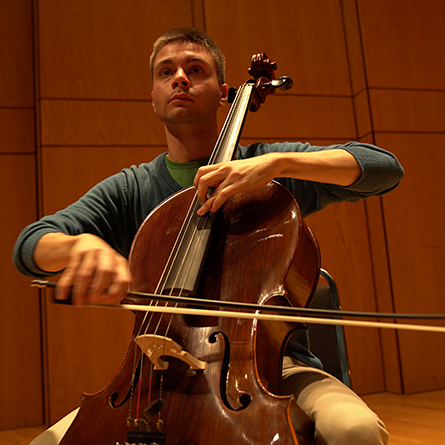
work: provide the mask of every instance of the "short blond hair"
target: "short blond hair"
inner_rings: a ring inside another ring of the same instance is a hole
[[[181,28],[176,28],[166,32],[155,41],[153,47],[153,51],[150,57],[150,69],[152,78],[153,78],[154,64],[156,57],[163,47],[173,42],[191,42],[196,43],[206,48],[214,60],[217,68],[217,78],[219,83],[222,84],[225,82],[225,58],[222,52],[213,40],[203,31],[196,28],[185,27]]]

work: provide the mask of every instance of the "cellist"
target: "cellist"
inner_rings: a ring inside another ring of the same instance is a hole
[[[153,83],[152,100],[154,112],[164,125],[168,151],[149,163],[127,169],[101,182],[78,201],[54,215],[46,216],[24,229],[17,240],[14,252],[15,265],[22,273],[39,278],[61,273],[55,298],[65,299],[74,284],[73,302],[78,305],[98,301],[115,304],[124,296],[131,279],[127,266],[127,259],[133,238],[140,224],[157,204],[182,188],[193,184],[203,204],[198,213],[215,212],[234,194],[265,186],[271,179],[276,179],[291,191],[299,204],[303,217],[320,210],[332,203],[343,201],[353,202],[366,197],[383,195],[396,187],[403,176],[403,170],[394,155],[375,146],[353,142],[325,147],[313,146],[306,143],[258,143],[239,148],[237,161],[206,166],[218,136],[216,111],[228,101],[228,88],[224,78],[224,57],[214,41],[202,31],[191,28],[179,28],[167,32],[155,42],[150,64]],[[298,405],[315,423],[315,443],[331,445],[387,444],[388,434],[383,423],[352,390],[322,370],[322,364],[307,350],[297,345],[295,350],[288,350],[283,363],[284,392],[294,394]],[[34,440],[33,445],[59,443],[71,420],[72,414]],[[210,198],[206,195],[210,186],[216,188]]]

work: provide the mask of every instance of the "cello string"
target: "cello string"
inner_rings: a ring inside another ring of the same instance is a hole
[[[186,233],[189,231],[199,206],[199,201],[197,197],[197,193],[195,193],[191,205],[189,209],[177,240],[174,246],[163,273],[156,289],[154,293],[163,294],[165,289],[161,284],[167,282],[167,278],[172,272],[173,265],[177,259],[180,251],[179,247],[183,245]],[[227,139],[228,128],[233,127],[233,122],[239,111],[242,94],[245,88],[242,86],[237,94],[230,110],[229,115],[224,124],[223,129],[220,133],[213,152],[209,161],[209,165],[220,162],[222,158],[221,147],[223,141]],[[179,271],[182,272],[188,254],[191,248],[196,242],[201,242],[203,235],[201,230],[207,223],[209,218],[208,214],[198,219],[198,223],[195,227],[180,264]],[[179,272],[174,279],[170,291],[171,297],[175,288],[179,288],[179,296],[184,295],[185,280],[189,273],[195,257],[188,261],[189,267],[185,274],[183,283],[178,283],[178,277],[180,276]],[[172,314],[164,335],[167,335],[171,325],[173,316]],[[156,331],[159,327],[161,319],[160,318]],[[197,233],[201,234],[197,237]]]
[[[220,133],[213,152],[209,161],[208,165],[219,163],[229,156],[232,158],[234,153],[235,147],[231,148],[229,144],[230,135],[234,133],[232,127],[237,124],[239,125],[239,119],[240,111],[245,116],[252,92],[252,84],[249,84],[250,90],[247,90],[246,85],[241,86],[238,91],[222,130]],[[206,226],[210,217],[207,213],[204,217],[200,217],[186,248],[186,252],[183,257],[180,266],[180,271],[182,271],[185,264],[185,260],[192,246],[197,243],[201,243],[203,236],[202,228]],[[177,282],[178,278],[181,274],[177,274],[173,284],[172,289],[177,287],[179,289],[179,297],[184,296],[185,281],[190,271],[196,255],[196,249],[192,258],[188,260],[188,269],[185,273],[182,284]],[[194,198],[193,212],[189,213],[189,222],[187,228],[188,231],[194,217],[196,219],[196,212],[199,206],[199,202],[197,198],[197,193]],[[168,324],[165,335],[169,335],[168,334],[174,315],[172,315]],[[172,290],[170,290],[170,295],[172,295]],[[184,243],[182,238],[181,243]]]
[[[188,276],[199,252],[194,249],[190,258],[189,254],[193,246],[197,244],[201,245],[205,233],[202,229],[207,226],[210,217],[208,213],[204,218],[198,218],[198,224],[194,224],[192,234],[190,234],[191,223],[195,221],[198,204],[197,196],[195,192],[192,207],[193,211],[188,213],[185,224],[182,229],[182,236],[180,235],[175,245],[174,255],[170,257],[163,274],[157,286],[156,293],[164,294],[166,283],[169,283],[170,289],[169,295],[172,296],[175,289],[179,289],[179,297],[183,296]],[[244,120],[246,110],[250,100],[252,89],[249,89],[246,94],[242,94],[237,96],[243,98],[236,101],[231,110],[236,110],[240,108],[239,103],[244,101],[245,106],[244,110],[244,115],[240,121],[239,113],[233,113],[230,125],[233,125],[233,122],[241,128]],[[166,339],[171,327],[175,313],[172,313],[165,329],[164,338],[164,353],[165,349]],[[213,163],[224,161],[224,152],[219,153],[215,150],[212,159]],[[233,142],[233,136],[231,141],[225,140],[227,147],[232,142],[233,149],[229,151],[232,158],[238,139],[236,135],[237,139]],[[179,270],[172,280],[168,279],[172,273],[173,265],[178,266]],[[155,330],[155,336],[158,331],[162,320],[165,316],[164,312],[160,317]],[[182,256],[179,260],[179,264],[176,262],[181,252]],[[188,241],[188,245],[183,244],[185,239]],[[160,387],[160,398],[163,390]],[[182,283],[178,282],[182,276]],[[153,347],[155,340],[153,336]],[[163,373],[161,373],[161,380],[163,377]],[[235,114],[236,119],[232,118]],[[186,239],[186,233],[189,235]],[[188,270],[184,270],[187,266]],[[176,307],[179,307],[177,302]]]
[[[183,224],[180,230],[180,234],[174,245],[158,284],[155,293],[161,293],[165,290],[159,291],[160,284],[166,281],[165,277],[171,274],[172,266],[177,257],[179,250],[178,246],[183,242],[184,238],[199,207],[199,201],[196,193],[195,193]],[[229,127],[233,126],[234,117],[237,113],[240,106],[241,94],[244,90],[244,84],[239,90],[236,96],[222,130],[219,135],[210,159],[208,165],[216,164],[221,161],[220,147],[226,137]]]
[[[140,362],[140,371],[137,410],[136,418],[139,418],[140,408],[142,382],[143,378],[143,366],[145,351],[145,346],[146,339],[144,336],[141,347],[142,351]],[[180,266],[179,270],[183,269],[185,258],[188,253],[194,239],[199,228],[201,228],[209,218],[207,214],[204,218],[199,218],[199,225],[194,227],[194,232],[187,247],[186,252]],[[151,402],[153,378],[154,364],[150,362],[150,376],[148,384],[148,391],[147,395],[148,403],[147,407]],[[166,314],[162,311],[156,326],[153,332],[151,350],[154,351],[156,336],[159,330],[162,321]],[[163,350],[165,356],[166,348],[166,340],[171,324],[173,320],[174,314],[169,314],[169,319],[163,336]],[[163,294],[165,285],[167,281],[164,276],[164,280],[161,278],[156,288],[155,293]],[[161,368],[158,399],[162,399],[164,370]],[[197,208],[197,196],[195,192],[192,207],[191,205],[192,212],[188,212],[196,214]],[[152,323],[154,312],[151,312],[150,320],[146,325],[144,334],[146,335]],[[150,311],[154,307],[164,310],[159,305],[159,300],[154,306],[152,300],[148,309]],[[176,285],[178,275],[177,274],[170,291],[169,296],[173,296],[173,291]],[[161,412],[158,412],[158,421],[160,421]],[[183,293],[183,283],[179,296]],[[199,231],[199,237],[202,237],[202,231]],[[191,221],[191,217],[187,227],[190,227]],[[189,260],[189,271],[192,262]],[[168,306],[168,302],[164,304],[164,308]],[[142,324],[138,333],[142,332]],[[174,307],[178,307],[178,303],[175,303]],[[148,312],[146,312],[144,319],[145,320]],[[171,266],[170,269],[167,273],[171,273]],[[181,241],[183,244],[184,235]],[[166,269],[164,267],[164,275]],[[133,346],[136,348],[136,344]]]
[[[178,237],[179,241],[176,240],[174,248],[170,254],[169,258],[154,293],[157,294],[163,294],[165,279],[171,271],[172,265],[178,253],[178,243],[183,242],[185,228],[190,226],[191,215],[197,211],[197,205],[196,192],[182,228]],[[158,300],[154,305],[152,299],[145,311],[144,319],[139,328],[137,337],[141,336],[142,332],[146,335],[152,324],[154,312],[150,310],[154,307],[162,309]],[[141,348],[142,352],[140,357],[139,376],[139,385],[137,409],[136,417],[139,418],[141,394],[141,390],[143,382],[143,372],[145,357],[145,342],[149,340],[143,337]],[[155,346],[156,336],[160,327],[165,314],[161,312],[161,313],[156,326],[153,331],[151,350],[154,350]],[[150,377],[148,386],[149,388],[147,396],[149,397],[149,403],[151,402],[153,370],[154,366],[152,362],[150,365]],[[147,323],[145,323],[147,316],[150,311],[152,312]],[[135,350],[134,354],[136,355],[137,346],[136,342],[133,346]],[[169,315],[170,320],[169,325],[170,326],[173,315]],[[162,391],[160,387],[159,397],[161,397]],[[162,380],[163,370],[161,372],[161,382]],[[168,302],[163,305],[168,307]],[[134,370],[136,367],[136,361],[134,364]],[[164,341],[164,353],[165,351],[165,340]],[[172,296],[172,291],[170,291],[170,296]],[[166,334],[162,337],[165,339]],[[177,302],[174,306],[178,306]]]
[[[152,323],[155,312],[149,310],[153,307],[158,307],[161,302],[157,301],[153,304],[153,300],[149,300],[151,301],[146,309],[144,317],[137,334],[135,338],[140,337],[144,331],[144,335],[148,332]],[[139,386],[137,410],[136,417],[139,418],[140,394],[143,381],[143,375],[145,348],[145,342],[147,341],[144,336],[140,347],[141,350],[139,372]],[[160,288],[163,278],[167,272],[168,264],[171,263],[171,258],[176,249],[173,249],[168,260],[154,293],[157,294],[162,294],[162,290]],[[134,350],[134,356],[135,358],[133,366],[134,370],[133,375],[132,387],[134,388],[136,372],[137,343],[135,342],[133,346]],[[160,325],[163,315],[162,313],[154,330],[152,341],[152,351],[155,346],[155,337]],[[151,378],[148,387],[149,385],[149,393],[151,397],[152,390],[151,386],[152,380]],[[150,376],[153,376],[153,364],[150,365]],[[147,322],[147,317],[151,311],[150,317]],[[175,246],[177,245],[178,241],[177,239]],[[168,306],[167,302],[164,306]],[[187,216],[186,219],[184,223],[187,221]]]
[[[139,360],[139,373],[138,378],[139,382],[137,403],[136,410],[136,414],[135,418],[138,419],[139,417],[140,408],[141,390],[143,378],[144,352],[144,348],[145,338],[140,348],[141,352]],[[133,398],[135,383],[137,375],[136,369],[137,367],[137,352],[138,350],[136,341],[132,346],[133,348],[133,370],[130,390],[131,402]],[[154,315],[154,313],[147,308],[143,317],[143,319],[139,327],[137,335],[134,337],[136,338],[140,337],[144,325],[149,326]],[[132,403],[130,403],[129,408],[129,418],[132,418]],[[150,319],[146,324],[147,317],[150,312]],[[153,300],[150,300],[149,306],[153,305]],[[149,391],[151,395],[151,387],[149,384]],[[156,302],[157,305],[160,302]]]
[[[155,293],[163,296],[165,289],[165,283],[172,272],[173,264],[177,259],[180,251],[179,247],[184,243],[185,233],[189,230],[194,213],[196,213],[198,206],[197,194],[195,193],[186,218],[186,221],[182,228],[178,237],[180,240],[175,242],[174,251],[176,252],[171,261],[168,261],[163,273],[156,288]],[[198,227],[195,228],[188,246],[185,253],[184,258],[186,257],[192,244],[193,239],[196,235],[197,230],[205,224],[201,218],[199,221]],[[174,280],[168,295],[172,298],[179,274],[179,272]],[[153,333],[156,335],[162,321],[163,315],[162,314]],[[179,296],[183,295],[184,283],[180,287]],[[180,272],[184,264],[184,259],[182,259],[179,270]],[[177,301],[174,306],[177,307],[179,303]],[[148,324],[145,333],[147,333],[149,327]],[[168,329],[167,327],[167,331],[163,336],[167,335]],[[168,307],[168,302],[164,305]],[[168,325],[169,327],[171,323],[171,319]],[[205,221],[208,220],[207,214]],[[173,318],[171,314],[169,318]]]
[[[221,146],[227,138],[228,128],[232,127],[236,116],[239,112],[240,104],[242,93],[245,89],[244,84],[237,94],[231,108],[228,116],[224,124],[223,129],[220,133],[213,152],[209,161],[208,165],[215,164],[222,161]],[[193,218],[196,218],[196,213],[199,207],[199,201],[195,192],[195,194],[190,207],[178,238],[172,251],[173,252],[179,252],[178,246],[182,244],[185,236],[191,225]],[[172,265],[177,257],[177,253],[173,258],[173,262],[171,255],[167,262],[167,266],[160,281],[165,282],[165,277],[172,273],[171,272]],[[208,214],[198,220],[202,227],[208,222]],[[158,283],[158,287],[155,293],[159,293],[159,287],[160,283]],[[190,242],[186,252],[188,252],[192,242]],[[184,285],[182,285],[177,287],[183,290]],[[169,264],[170,264],[170,269],[166,270]],[[193,238],[195,237],[196,229]],[[164,290],[162,288],[161,294]],[[176,284],[176,278],[174,282]]]
[[[172,271],[173,264],[177,261],[181,246],[183,245],[186,233],[190,231],[190,228],[199,206],[199,202],[197,198],[197,193],[195,193],[178,238],[168,259],[166,265],[156,288],[155,294],[163,294],[165,289],[165,284]],[[179,268],[179,272],[183,271],[184,264],[193,244],[202,240],[203,234],[202,228],[208,223],[209,215],[200,217],[187,246]],[[226,139],[227,131],[223,131],[233,125],[234,116],[239,108],[239,104],[241,95],[237,94],[235,101],[230,110],[229,116],[224,125],[224,128],[217,140],[216,147],[220,147],[221,141]],[[174,279],[170,291],[170,296],[173,296],[173,290],[177,287],[180,289],[179,296],[184,295],[184,291],[185,281],[190,271],[194,258],[188,261],[189,269],[185,273],[183,281],[179,286],[177,281],[180,274],[178,273]],[[221,160],[221,155],[216,148],[212,154],[209,164],[216,163]],[[165,339],[170,329],[173,320],[174,314],[171,314],[164,334],[164,353],[165,351]],[[154,335],[156,335],[161,324],[164,314],[160,315],[156,328],[154,330]],[[148,331],[153,317],[151,317],[145,328],[145,335]],[[153,335],[152,348],[154,348],[155,338]],[[151,394],[151,382],[148,389]],[[150,368],[153,373],[153,363]],[[158,301],[155,306],[158,307],[159,303]],[[161,380],[163,374],[161,371]],[[195,249],[194,255],[197,254]],[[159,397],[161,397],[161,388],[160,393]],[[143,360],[143,354],[141,360]]]
[[[165,290],[162,284],[167,282],[166,278],[172,273],[171,271],[174,263],[179,255],[179,246],[184,242],[185,234],[190,228],[193,216],[197,213],[198,205],[197,194],[195,193],[178,238],[168,259],[165,267],[154,293],[157,294],[162,294]],[[137,417],[139,417],[139,413],[140,393],[142,385],[142,373],[144,358],[144,352],[142,352],[140,360],[141,364],[139,372],[139,389],[137,413]],[[150,319],[145,325],[145,335],[148,331],[152,323],[154,313],[152,311]],[[168,335],[173,318],[174,315],[170,315],[164,338]],[[161,315],[152,335],[156,335],[159,329],[164,314]],[[142,323],[139,329],[138,335],[140,337],[148,312],[146,312]],[[208,219],[208,214],[204,218],[200,218],[199,222],[201,229]],[[150,379],[148,395],[149,403],[151,402],[151,394],[152,390],[151,385],[152,380]],[[170,296],[172,295],[177,279],[175,277],[174,284],[170,292]],[[150,370],[150,375],[152,376],[154,366],[151,363]],[[155,337],[153,336],[152,343],[152,349],[154,349],[155,343]],[[192,237],[192,239],[196,238],[197,227],[195,227],[195,232]],[[185,258],[190,248],[190,242],[186,250]],[[182,283],[180,295],[183,295],[183,285]],[[180,269],[181,270],[185,259],[183,259]],[[155,306],[159,306],[159,301],[157,301]],[[165,350],[165,339],[164,341],[164,352]],[[142,346],[142,348],[145,342],[145,337]],[[136,343],[133,348],[137,348]],[[134,369],[136,366],[136,361],[134,364]],[[161,388],[159,396],[161,398]],[[150,306],[153,306],[152,301]],[[168,302],[164,305],[167,306]]]

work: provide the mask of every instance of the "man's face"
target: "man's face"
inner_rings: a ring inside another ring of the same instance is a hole
[[[190,42],[174,42],[164,46],[155,58],[153,73],[153,88],[152,95],[154,111],[159,118],[167,125],[175,125],[197,123],[202,124],[216,120],[216,112],[220,105],[226,102],[227,94],[227,84],[218,84],[215,62],[208,51],[201,45]]]

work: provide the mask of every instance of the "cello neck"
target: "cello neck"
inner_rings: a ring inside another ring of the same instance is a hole
[[[255,86],[255,81],[252,80],[247,82],[239,88],[233,103],[217,141],[211,157],[209,161],[209,165],[216,164],[233,160],[236,156],[239,140],[251,101],[253,90]]]
[[[207,214],[201,217],[196,213],[201,204],[195,194],[185,222],[179,236],[162,281],[159,288],[161,292],[170,291],[179,292],[183,294],[194,295],[196,290],[210,240],[214,219],[214,214]],[[209,161],[209,165],[233,160],[236,156],[240,136],[249,107],[256,81],[249,81],[239,88]],[[209,188],[209,195],[213,192],[214,188]]]

